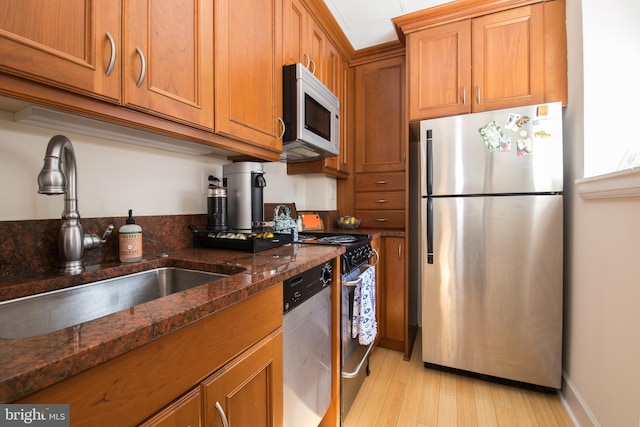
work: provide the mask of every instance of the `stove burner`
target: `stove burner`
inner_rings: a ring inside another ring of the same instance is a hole
[[[329,236],[323,237],[318,239],[318,242],[333,244],[345,244],[352,243],[357,241],[357,238],[353,236],[349,235],[337,235],[333,236]]]

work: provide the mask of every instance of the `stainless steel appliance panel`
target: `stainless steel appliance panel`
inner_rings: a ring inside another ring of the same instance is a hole
[[[493,194],[502,193],[559,192],[563,190],[563,167],[562,116],[561,103],[543,104],[549,110],[544,117],[536,117],[538,105],[427,120],[420,123],[420,137],[422,141],[420,191],[423,196],[434,195]],[[479,130],[495,120],[501,128],[505,137],[510,140],[510,152],[501,152],[499,148],[491,152],[484,142]],[[426,163],[427,153],[424,139],[428,128],[432,133],[432,159],[430,170]],[[518,140],[531,139],[531,153],[527,155],[517,155]],[[527,123],[519,127],[514,125],[507,129],[510,114],[517,114],[521,117],[529,117]],[[430,194],[426,186],[428,172],[432,173],[432,188]],[[545,137],[534,137],[535,132],[544,132]]]
[[[562,195],[524,195],[516,196],[422,198],[422,230],[430,230],[428,222],[433,221],[432,236],[423,233],[421,240],[422,254],[422,295],[423,361],[430,363],[552,388],[560,388],[562,332],[562,209]],[[429,237],[433,238],[433,264],[426,263],[426,245]]]
[[[331,394],[331,287],[327,287],[284,315],[283,327],[284,405],[284,426],[296,427],[301,426],[317,426],[326,412],[330,404]]]

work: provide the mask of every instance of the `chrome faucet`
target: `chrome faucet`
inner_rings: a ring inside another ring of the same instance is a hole
[[[114,228],[112,224],[108,226],[102,238],[94,234],[84,234],[80,222],[80,216],[77,206],[77,182],[75,154],[71,142],[66,136],[56,135],[49,140],[44,161],[44,165],[38,176],[39,193],[49,195],[65,194],[64,209],[62,215],[63,220],[58,237],[58,248],[62,263],[61,270],[64,274],[69,275],[81,273],[84,269],[82,262],[84,250],[94,249],[104,244]]]

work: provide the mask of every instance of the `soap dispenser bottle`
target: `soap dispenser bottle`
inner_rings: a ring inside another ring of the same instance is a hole
[[[136,262],[142,260],[142,228],[138,225],[135,224],[135,220],[132,216],[132,211],[130,208],[126,224],[119,228],[119,257],[121,262]]]

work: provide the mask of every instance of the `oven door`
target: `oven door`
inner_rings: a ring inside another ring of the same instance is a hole
[[[375,342],[375,339],[370,345],[360,345],[358,337],[352,338],[352,328],[354,293],[356,289],[361,283],[362,275],[369,265],[365,265],[342,277],[341,320],[341,419],[344,420],[365,378],[369,373],[368,356]]]

